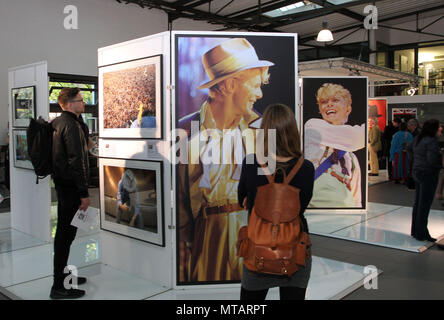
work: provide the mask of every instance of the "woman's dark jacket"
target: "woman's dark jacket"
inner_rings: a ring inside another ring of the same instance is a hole
[[[61,115],[52,121],[52,126],[54,130],[53,135],[52,155],[53,165],[53,177],[56,188],[75,188],[79,191],[80,198],[85,198],[89,196],[88,191],[89,168],[87,140],[88,142],[88,128],[84,123],[82,118],[77,116],[73,113],[64,110]]]
[[[419,135],[408,145],[407,149],[410,159],[413,159],[413,171],[414,171],[421,175],[438,174],[442,166],[442,156],[438,142],[436,138],[428,136],[423,137],[417,144]]]

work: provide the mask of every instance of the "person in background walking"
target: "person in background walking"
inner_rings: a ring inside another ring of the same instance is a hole
[[[413,177],[415,181],[416,194],[415,195],[415,200],[412,212],[411,235],[416,239],[420,241],[428,240],[427,241],[436,242],[435,238],[431,237],[427,227],[429,213],[435,194],[439,177],[439,173],[442,167],[442,155],[437,141],[443,130],[438,120],[434,119],[430,119],[425,122],[421,133],[417,136],[413,142],[408,145],[408,152],[413,159]]]
[[[407,129],[412,135],[414,139],[420,132],[420,128],[418,120],[414,118],[411,119],[407,121]],[[414,180],[412,176],[413,161],[412,157],[409,157],[409,162],[410,160],[409,167],[410,169],[408,173],[408,177],[406,181],[406,185],[409,190],[413,191],[415,188],[415,184]]]
[[[407,128],[410,133],[411,133],[414,138],[420,133],[419,123],[417,119],[411,118],[407,123]]]
[[[383,151],[383,156],[389,160],[387,165],[389,177],[390,181],[393,177],[393,171],[392,162],[388,159],[390,159],[390,155],[391,143],[393,136],[399,129],[399,124],[400,126],[401,121],[399,118],[395,118],[393,121],[389,122],[389,123],[385,128],[382,136],[384,148]]]
[[[413,136],[407,130],[407,124],[403,121],[400,126],[400,130],[394,135],[391,143],[390,154],[390,161],[392,162],[393,168],[392,179],[397,183],[404,183],[408,176],[409,168],[409,161],[407,151],[407,145],[413,140]]]

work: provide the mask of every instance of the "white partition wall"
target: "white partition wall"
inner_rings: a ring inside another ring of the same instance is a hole
[[[13,129],[27,129],[23,127],[13,127],[13,121],[14,112],[12,109],[12,98],[11,89],[16,88],[35,86],[36,117],[41,116],[48,121],[49,108],[48,95],[48,81],[47,62],[45,61],[9,69],[9,116],[10,158],[11,217],[11,224],[12,228],[31,235],[43,241],[50,241],[50,177],[41,180],[36,185],[36,176],[34,170],[16,167],[14,160],[14,144]]]
[[[102,74],[107,66],[114,66],[121,63],[160,55],[162,60],[161,72],[162,128],[162,139],[155,138],[151,139],[145,138],[105,138],[101,133],[99,153],[100,158],[128,160],[128,164],[135,160],[160,162],[162,166],[163,222],[158,224],[158,228],[162,228],[163,244],[146,242],[115,232],[105,230],[108,223],[102,218],[101,230],[102,246],[102,262],[118,269],[151,281],[166,287],[172,287],[172,261],[173,257],[172,244],[172,233],[169,227],[171,223],[171,167],[169,159],[169,145],[171,128],[170,92],[168,85],[170,81],[170,32],[166,32],[98,49],[99,80],[99,96],[103,98]],[[131,228],[123,228],[119,228],[131,233]],[[104,198],[102,202],[101,210],[103,211]],[[135,235],[137,233],[141,230],[133,230]],[[102,183],[104,178],[101,173]],[[104,192],[102,184],[101,189]]]

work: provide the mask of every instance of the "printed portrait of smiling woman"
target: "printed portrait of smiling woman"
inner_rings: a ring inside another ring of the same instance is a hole
[[[315,167],[315,180],[313,194],[309,207],[314,208],[363,208],[363,203],[361,185],[361,166],[354,152],[365,147],[366,136],[365,124],[351,126],[347,123],[352,110],[352,97],[350,91],[340,84],[332,83],[324,83],[317,89],[316,96],[317,107],[321,118],[311,118],[304,125],[304,152],[305,158],[311,161]]]

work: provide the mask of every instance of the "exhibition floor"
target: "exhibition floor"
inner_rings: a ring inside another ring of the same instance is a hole
[[[100,262],[101,243],[98,225],[89,232],[80,231],[72,247],[69,263],[78,267],[80,275],[88,277],[88,282],[84,287],[88,294],[81,299],[89,300],[104,299],[163,299],[208,299],[212,300],[225,299],[237,300],[239,296],[239,285],[214,289],[200,288],[171,290],[153,283],[118,270]],[[52,260],[53,248],[52,243],[45,243],[21,232],[11,229],[9,223],[10,213],[1,213],[0,237],[0,286],[8,291],[2,292],[13,298],[45,300],[49,298],[48,294],[52,283]],[[312,273],[306,298],[315,300],[334,299],[340,299],[363,285],[364,274],[362,266],[314,256]],[[278,299],[279,295],[277,290],[270,290],[267,299]]]
[[[413,194],[403,186],[390,183],[382,183],[369,188],[369,210],[368,215],[343,215],[341,219],[327,220],[318,215],[307,215],[312,236],[314,260],[312,273],[307,294],[307,299],[444,299],[442,289],[444,282],[442,267],[443,251],[434,246],[422,253],[418,250],[427,243],[414,243],[408,233],[410,211],[409,207]],[[201,288],[187,288],[187,290],[171,290],[100,263],[101,245],[99,229],[97,225],[92,231],[86,232],[80,230],[73,246],[70,262],[79,267],[79,273],[88,277],[89,281],[84,287],[88,294],[83,299],[180,299],[239,299],[239,287]],[[10,228],[10,213],[0,213],[0,293],[7,293],[8,296],[23,299],[49,299],[48,295],[52,280],[52,244],[43,242]],[[439,236],[444,229],[442,208],[440,201],[434,201],[429,225],[432,235]],[[378,290],[368,290],[363,287],[363,280],[365,276],[363,266],[373,265],[384,272],[378,277]],[[371,239],[384,243],[389,239],[403,248],[396,249],[366,244]],[[266,299],[278,299],[278,290],[272,289]],[[341,238],[331,238],[333,233],[341,234]],[[389,200],[391,204],[375,203]],[[52,219],[52,231],[56,221]]]
[[[322,214],[311,213],[306,215],[310,229],[310,233],[319,235],[360,242],[397,249],[415,252],[422,252],[434,244],[427,241],[419,241],[410,236],[411,218],[412,208],[398,205],[390,205],[370,202],[367,214],[337,214],[329,216]],[[432,236],[440,240],[444,238],[444,211],[440,210],[430,210],[428,228]]]

